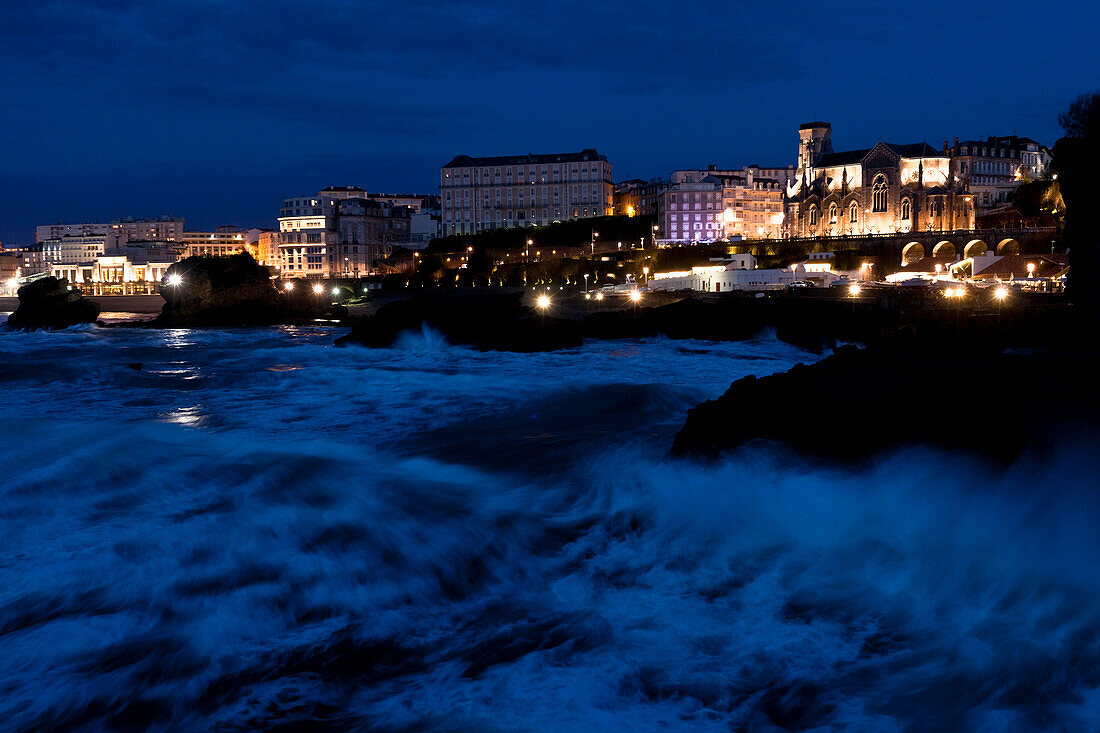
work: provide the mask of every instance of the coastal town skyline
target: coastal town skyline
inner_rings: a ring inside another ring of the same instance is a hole
[[[1099,13],[1088,3],[1063,5],[1036,30],[1034,7],[1019,3],[928,7],[919,19],[905,11],[868,5],[833,13],[814,8],[779,19],[780,9],[745,8],[723,13],[715,28],[694,22],[708,7],[682,13],[653,6],[576,11],[567,22],[551,11],[527,12],[489,4],[465,11],[442,8],[415,18],[404,10],[386,16],[370,52],[338,43],[352,32],[339,27],[378,6],[333,5],[323,19],[257,13],[247,4],[204,7],[205,13],[86,2],[44,5],[11,18],[2,52],[11,73],[11,94],[24,102],[0,122],[10,172],[0,185],[0,243],[26,244],[36,224],[170,214],[184,217],[197,228],[269,226],[276,202],[335,184],[398,192],[435,193],[437,168],[457,154],[476,156],[595,148],[614,163],[616,180],[663,177],[676,168],[789,164],[793,126],[812,119],[830,119],[844,148],[888,142],[941,144],[944,139],[1019,134],[1050,145],[1060,136],[1056,114],[1092,81],[1086,72],[1100,63],[1086,37]],[[254,38],[230,39],[231,30],[248,20],[275,42],[267,50]],[[106,36],[131,39],[116,55],[94,54]],[[707,42],[714,33],[738,30],[728,50]],[[310,73],[326,62],[342,70],[336,77]],[[511,37],[524,22],[542,30]],[[1037,59],[1057,58],[1057,74]]]

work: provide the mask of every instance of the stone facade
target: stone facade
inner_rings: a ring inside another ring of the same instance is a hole
[[[831,126],[823,121],[801,125],[799,154],[795,180],[787,186],[785,221],[788,237],[844,236],[919,231],[949,231],[973,228],[975,213],[973,198],[953,175],[949,155],[923,143],[903,145],[881,142],[869,149],[834,152],[831,143]]]

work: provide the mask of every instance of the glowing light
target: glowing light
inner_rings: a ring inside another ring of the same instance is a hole
[[[1003,300],[1007,297],[1008,293],[1007,289],[1003,287],[998,287],[994,292],[994,296],[999,300]]]
[[[640,291],[636,290],[630,292],[630,300],[636,303],[641,301],[642,295]]]
[[[295,287],[295,283],[293,282],[288,282],[284,283],[284,290],[288,292],[293,291]]]
[[[167,276],[167,284],[173,286],[179,286],[182,282],[182,277],[178,274],[173,273]]]
[[[854,284],[849,286],[849,296],[857,296],[861,293],[861,288],[858,284]]]
[[[588,300],[589,300],[591,296],[590,295],[586,293],[584,296],[585,299]]]
[[[551,300],[549,296],[544,294],[538,297],[537,302],[538,307],[544,310],[548,308],[551,304]]]
[[[312,289],[315,294],[319,294],[323,293],[324,288],[323,285],[319,284],[315,284]]]
[[[598,301],[602,301],[604,297],[602,293],[597,293],[594,298]]]
[[[337,296],[340,294],[340,290],[337,286],[332,289],[332,295]]]

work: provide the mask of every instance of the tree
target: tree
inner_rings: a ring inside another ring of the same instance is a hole
[[[1100,247],[1096,243],[1095,228],[1100,218],[1100,178],[1096,175],[1100,167],[1100,92],[1079,96],[1058,119],[1067,134],[1054,145],[1052,163],[1065,207],[1064,239],[1069,251],[1071,268],[1068,292],[1075,305],[1095,317],[1100,311]]]

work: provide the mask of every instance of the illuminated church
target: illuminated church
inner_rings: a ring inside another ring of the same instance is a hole
[[[785,225],[791,237],[839,236],[924,231],[946,231],[972,229],[974,225],[974,201],[952,173],[949,154],[939,152],[925,143],[902,145],[881,142],[869,149],[834,152],[831,143],[831,125],[825,122],[812,122],[799,126],[800,144],[796,177],[786,185]]]

